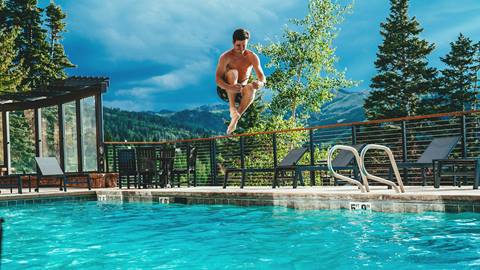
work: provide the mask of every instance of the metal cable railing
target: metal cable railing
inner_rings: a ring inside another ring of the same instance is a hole
[[[450,157],[480,157],[480,111],[470,111],[370,121],[366,122],[345,123],[307,128],[303,128],[227,136],[160,142],[105,142],[105,148],[106,172],[117,172],[118,168],[116,162],[118,149],[135,147],[152,146],[162,149],[172,147],[180,149],[175,160],[175,167],[184,168],[186,164],[185,148],[190,147],[196,147],[198,151],[197,160],[197,185],[204,186],[216,186],[222,184],[226,168],[274,168],[292,148],[303,146],[310,148],[298,164],[305,165],[316,165],[327,158],[327,152],[330,147],[337,144],[349,145],[362,144],[378,144],[383,145],[391,149],[395,159],[400,162],[415,162],[434,138],[453,136],[461,136],[462,138],[453,151]],[[384,152],[373,149],[365,160],[365,168],[376,175],[384,178],[388,176],[388,160]],[[327,171],[304,171],[303,176],[307,185],[334,185],[335,181]],[[273,178],[273,172],[257,172],[243,175],[247,186],[270,186]],[[402,175],[407,174],[405,185],[422,185],[422,172],[418,169],[401,169]],[[232,173],[229,177],[227,185],[240,185],[242,173]],[[433,185],[433,175],[427,174],[426,185]],[[474,179],[467,179],[467,183],[472,183]]]

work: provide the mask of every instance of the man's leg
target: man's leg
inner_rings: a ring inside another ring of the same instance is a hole
[[[242,92],[242,97],[241,102],[238,109],[239,114],[242,115],[248,108],[253,102],[255,96],[256,88],[255,90],[251,83],[243,87]]]
[[[237,93],[229,91],[230,90],[225,90],[227,93],[229,101],[230,113],[230,117],[232,118],[237,115],[238,115],[238,112],[235,106],[235,98]],[[238,83],[238,72],[236,69],[232,69],[228,71],[227,71],[225,75],[226,82],[231,85],[234,85]]]

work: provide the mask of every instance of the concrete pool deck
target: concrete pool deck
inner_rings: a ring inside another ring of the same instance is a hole
[[[400,194],[383,186],[373,186],[370,193],[362,193],[354,186],[324,186],[322,187],[300,187],[296,189],[285,187],[274,189],[267,187],[246,187],[242,189],[235,187],[224,189],[220,187],[190,187],[159,189],[127,189],[109,188],[89,190],[85,189],[71,188],[66,192],[60,191],[56,188],[43,188],[40,193],[28,192],[21,194],[10,194],[8,190],[2,190],[0,197],[0,206],[60,200],[91,200],[121,202],[131,202],[136,201],[160,203],[209,204],[230,204],[244,206],[283,206],[301,210],[318,209],[350,209],[355,202],[354,207],[359,207],[363,206],[374,211],[389,212],[423,212],[427,211],[448,212],[480,212],[480,190],[473,190],[471,186],[456,187],[446,186],[436,189],[432,187],[406,186],[406,193]]]

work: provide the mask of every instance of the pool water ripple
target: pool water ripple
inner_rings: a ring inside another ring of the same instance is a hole
[[[87,201],[83,202],[61,202],[0,208],[0,216],[5,217],[2,265],[3,269],[381,269],[478,269],[480,265],[480,214],[468,213],[457,214],[439,213],[410,214],[337,211],[300,211],[279,207],[243,207],[212,205],[168,205],[145,203],[111,203]]]

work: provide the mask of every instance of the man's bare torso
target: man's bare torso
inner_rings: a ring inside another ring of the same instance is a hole
[[[252,62],[252,58],[254,55],[252,51],[247,50],[241,55],[237,54],[232,50],[225,52],[224,56],[227,63],[225,72],[232,69],[236,69],[238,72],[238,82],[242,84],[246,84],[251,74],[252,68],[253,67]]]

